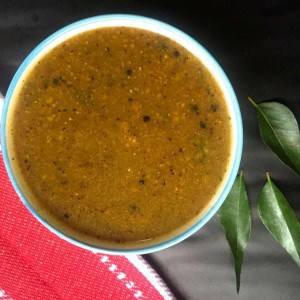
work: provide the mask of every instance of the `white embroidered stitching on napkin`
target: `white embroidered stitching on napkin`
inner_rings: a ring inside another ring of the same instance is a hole
[[[151,266],[141,257],[143,256],[139,256],[133,255],[135,256],[128,255],[127,258],[147,279],[156,289],[162,296],[164,300],[176,300],[175,296],[174,296],[164,282]]]
[[[0,300],[14,300],[6,294],[4,290],[0,288]]]
[[[100,260],[104,265],[108,267],[108,271],[109,270],[114,274],[116,275],[117,279],[119,279],[133,294],[133,296],[137,299],[145,299],[145,298],[142,292],[137,288],[135,283],[127,278],[126,274],[118,270],[118,267],[110,261],[108,256],[104,255],[98,255],[100,256]]]

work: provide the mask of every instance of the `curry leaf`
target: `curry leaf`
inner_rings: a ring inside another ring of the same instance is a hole
[[[263,188],[259,195],[258,202],[258,211],[261,219],[263,223],[268,230],[278,243],[282,245],[300,268],[300,225],[298,220],[294,212],[281,192],[275,185],[271,180],[269,175],[267,172],[267,182]]]
[[[257,104],[250,98],[247,99],[255,106],[257,113],[261,137],[266,145],[288,166],[296,173],[300,176],[300,137],[298,124],[292,112],[285,106],[277,102],[272,102]]]
[[[242,172],[237,177],[232,188],[227,197],[225,201],[219,210],[219,216],[222,226],[231,249],[235,266],[236,280],[236,286],[237,292],[239,292],[240,286],[240,279],[241,269],[243,261],[244,251],[246,247],[248,241],[250,237],[251,229],[251,218],[248,199],[245,185]]]

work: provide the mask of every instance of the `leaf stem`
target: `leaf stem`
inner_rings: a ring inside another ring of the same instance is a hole
[[[268,182],[271,182],[270,176],[269,172],[266,172],[266,175]]]
[[[259,107],[258,106],[254,101],[254,100],[249,97],[248,98],[248,99],[255,108]]]

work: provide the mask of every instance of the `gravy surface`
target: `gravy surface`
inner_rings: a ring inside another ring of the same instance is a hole
[[[231,122],[222,92],[216,81],[200,61],[180,45],[163,36],[143,30],[123,27],[92,30],[79,34],[63,42],[43,56],[26,77],[16,100],[17,104],[12,119],[11,136],[14,150],[10,157],[19,163],[23,178],[35,196],[51,213],[76,230],[106,240],[121,242],[145,240],[164,235],[185,224],[202,211],[212,198],[223,178],[230,158],[231,134]]]

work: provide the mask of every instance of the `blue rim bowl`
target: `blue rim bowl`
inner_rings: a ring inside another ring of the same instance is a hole
[[[212,218],[226,198],[233,184],[239,168],[242,153],[243,139],[243,132],[241,115],[237,99],[234,91],[227,77],[221,67],[203,46],[198,42],[180,30],[172,26],[157,20],[142,16],[123,14],[113,14],[111,15],[102,15],[81,20],[71,24],[59,30],[47,38],[42,42],[28,55],[19,68],[13,78],[7,92],[5,99],[2,113],[1,140],[4,163],[13,186],[21,200],[30,212],[37,219],[46,227],[58,236],[69,242],[78,246],[89,250],[103,253],[124,255],[131,254],[145,254],[161,250],[176,244],[185,239],[197,231]],[[233,131],[232,152],[232,160],[229,167],[227,179],[221,191],[210,207],[198,221],[180,233],[156,244],[134,248],[124,249],[117,249],[97,246],[84,242],[65,233],[61,230],[53,226],[37,212],[26,198],[21,189],[16,179],[9,160],[6,139],[6,131],[7,115],[10,103],[17,85],[22,75],[36,58],[52,46],[58,44],[62,41],[75,34],[90,29],[110,26],[120,26],[141,28],[162,34],[172,39],[182,45],[199,58],[210,71],[218,82],[225,96],[231,115]]]

